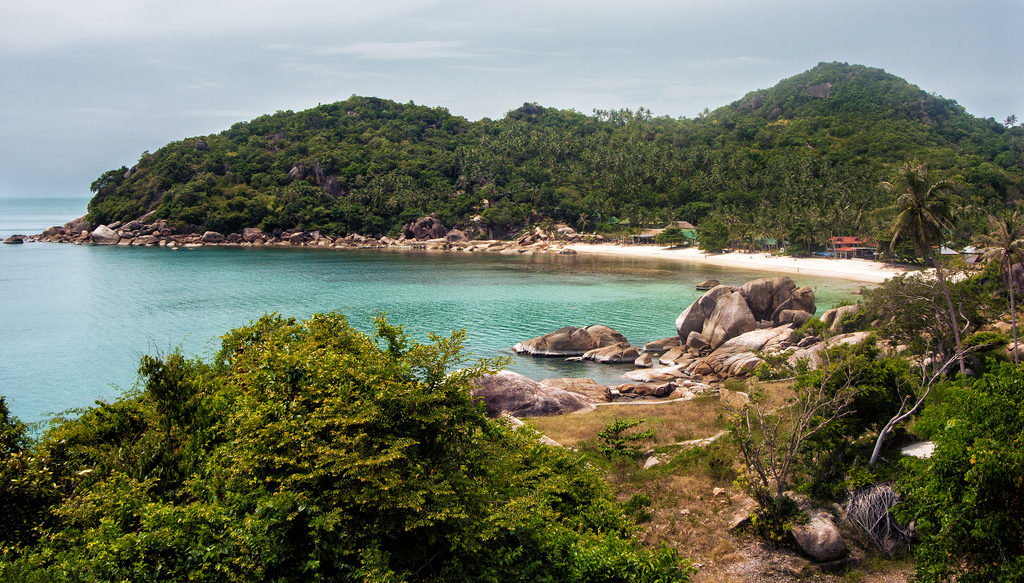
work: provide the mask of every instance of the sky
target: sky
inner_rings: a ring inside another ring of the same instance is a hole
[[[526,102],[589,113],[596,109],[648,108],[657,116],[694,117],[705,108],[715,109],[829,60],[882,68],[930,92],[958,101],[970,114],[1003,120],[1012,113],[1024,119],[1024,46],[1019,35],[1024,19],[1024,0],[619,0],[521,0],[514,2],[443,0],[287,0],[33,0],[29,3],[6,0],[0,3],[0,196],[89,196],[89,184],[106,170],[134,164],[144,151],[154,151],[170,141],[222,131],[234,123],[281,110],[300,110],[361,95],[445,108],[468,119],[497,118]]]

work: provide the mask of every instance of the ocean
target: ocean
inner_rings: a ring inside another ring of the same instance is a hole
[[[711,277],[735,285],[772,274],[642,259],[583,256],[526,256],[439,254],[390,251],[211,247],[188,249],[77,246],[68,244],[30,243],[0,246],[0,387],[13,413],[28,422],[45,421],[50,415],[114,398],[134,386],[139,358],[144,354],[166,354],[174,349],[208,359],[219,347],[219,335],[271,312],[303,319],[317,312],[341,311],[356,328],[370,332],[375,315],[383,312],[392,323],[401,325],[416,339],[426,341],[428,333],[466,329],[468,351],[475,357],[507,356],[513,358],[511,369],[533,378],[588,377],[603,383],[620,383],[630,366],[599,365],[513,355],[512,344],[569,325],[605,324],[623,333],[634,345],[674,335],[674,318],[700,295],[694,284]],[[32,234],[84,214],[86,199],[0,199],[0,235]],[[819,312],[856,295],[861,285],[847,281],[795,276],[796,284],[815,287]]]

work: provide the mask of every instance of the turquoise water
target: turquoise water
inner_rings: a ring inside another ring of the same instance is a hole
[[[0,347],[0,394],[6,395],[13,412],[27,422],[43,419],[48,414],[113,398],[133,384],[140,355],[167,352],[177,347],[187,353],[208,356],[218,349],[218,335],[271,311],[302,318],[317,312],[342,311],[356,328],[369,331],[375,313],[382,312],[422,341],[429,333],[465,328],[468,348],[475,356],[512,356],[511,344],[568,325],[606,324],[622,332],[634,344],[674,335],[674,318],[699,295],[693,284],[711,276],[733,285],[769,274],[647,260],[574,256],[475,256],[364,251],[214,248],[187,249],[104,247],[30,243],[22,245],[0,245],[0,322],[4,331]],[[631,368],[516,356],[511,368],[534,378],[566,376],[592,377],[601,382],[622,382],[621,373]],[[816,287],[820,311],[858,291],[858,284],[820,278],[799,278],[796,283]],[[0,199],[0,230],[6,229],[7,218],[5,199]],[[24,231],[35,232],[63,220],[48,220]]]

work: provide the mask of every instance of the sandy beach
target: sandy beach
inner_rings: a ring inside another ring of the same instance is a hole
[[[756,270],[779,274],[803,274],[849,280],[869,284],[878,284],[893,276],[913,270],[901,266],[860,259],[798,258],[764,254],[735,252],[716,254],[708,254],[696,248],[670,248],[654,245],[625,245],[576,243],[566,246],[582,254],[597,254],[661,259],[731,268]]]

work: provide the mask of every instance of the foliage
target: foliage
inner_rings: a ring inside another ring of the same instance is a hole
[[[4,398],[0,396],[0,550],[4,551],[33,541],[38,533],[36,528],[43,517],[45,510],[56,498],[57,490],[50,471],[44,462],[26,450],[31,444],[26,432],[27,426],[10,413]]]
[[[655,438],[653,429],[628,433],[628,431],[644,423],[644,419],[622,419],[616,418],[596,434],[600,442],[598,450],[607,457],[620,456],[635,457],[639,455],[642,446],[638,442],[647,441]]]
[[[1018,341],[1016,314],[1015,284],[1012,280],[1012,266],[1024,259],[1024,219],[1019,211],[1004,211],[999,217],[988,215],[989,232],[978,236],[975,243],[986,248],[983,258],[998,265],[999,272],[1005,284],[1010,300],[1011,327],[1014,350],[1013,355],[1014,364],[1019,364],[1019,356],[1016,348]]]
[[[644,551],[626,536],[631,525],[601,479],[574,453],[541,445],[533,434],[486,420],[479,404],[471,400],[468,382],[501,362],[464,363],[461,332],[420,344],[381,318],[373,337],[354,331],[340,315],[330,314],[303,322],[271,315],[224,335],[220,352],[210,364],[176,355],[142,358],[139,390],[109,404],[100,404],[53,426],[32,449],[60,490],[30,526],[41,535],[16,547],[6,546],[0,556],[0,578],[5,580],[270,581],[508,581],[683,581],[693,570],[671,550]],[[10,480],[26,480],[34,474],[16,467]]]
[[[890,253],[894,251],[899,239],[909,239],[913,246],[933,267],[946,304],[946,316],[949,320],[954,342],[954,350],[959,352],[962,346],[959,319],[945,279],[942,264],[937,259],[932,249],[933,245],[941,245],[946,241],[945,232],[950,229],[952,222],[952,206],[956,183],[950,180],[932,181],[926,163],[919,162],[905,163],[899,170],[897,183],[883,182],[883,187],[897,193],[892,209],[896,214],[891,225]],[[960,357],[960,372],[965,373],[965,361]]]
[[[962,239],[982,225],[986,214],[1005,207],[1024,191],[1024,156],[1019,155],[1023,129],[969,116],[957,103],[928,93],[882,70],[842,63],[824,63],[692,120],[655,117],[648,110],[597,111],[589,115],[526,103],[500,118],[471,122],[444,109],[358,96],[299,112],[284,111],[236,124],[220,134],[184,139],[142,154],[136,166],[106,171],[94,183],[88,218],[97,223],[133,219],[150,210],[182,229],[229,231],[252,225],[272,229],[320,229],[325,235],[393,233],[418,216],[434,213],[447,227],[476,228],[487,237],[505,237],[539,217],[605,232],[624,219],[634,226],[685,219],[699,226],[708,250],[737,246],[809,252],[820,250],[832,234],[855,234],[884,239],[887,217],[873,212],[889,204],[878,185],[902,160],[923,159],[943,178],[963,177],[963,209],[954,236]],[[830,84],[827,98],[813,97],[807,88]]]
[[[946,311],[946,303],[939,282],[923,273],[894,276],[875,289],[865,290],[860,310],[866,322],[880,321],[877,332],[893,345],[906,347],[911,355],[934,356],[934,363],[943,362],[956,351],[956,343]],[[994,301],[994,292],[999,281],[987,272],[979,274],[967,271],[959,266],[953,265],[946,268],[952,275],[947,282],[948,290],[962,326],[969,332],[977,330],[993,317],[993,308],[999,303]]]
[[[1024,410],[1020,405],[1024,392],[1024,376],[1019,368],[1003,362],[980,378],[958,380],[947,392],[941,405],[926,410],[925,416],[936,418],[941,429],[933,435],[936,450],[929,460],[915,460],[908,465],[908,475],[897,485],[905,500],[898,506],[898,515],[904,522],[913,520],[920,539],[916,552],[917,578],[924,582],[957,580],[962,582],[1017,581],[1024,577],[1024,451]]]
[[[689,241],[683,230],[677,227],[668,227],[655,236],[655,242],[660,245],[676,245],[686,243]]]
[[[854,359],[841,358],[837,361],[825,363],[816,370],[802,376],[794,386],[795,395],[784,403],[751,400],[734,419],[732,431],[737,440],[747,470],[741,484],[758,504],[757,514],[763,524],[758,529],[773,542],[780,542],[791,516],[789,499],[785,494],[802,452],[812,438],[829,429],[852,411],[851,406],[858,390],[852,386]]]

